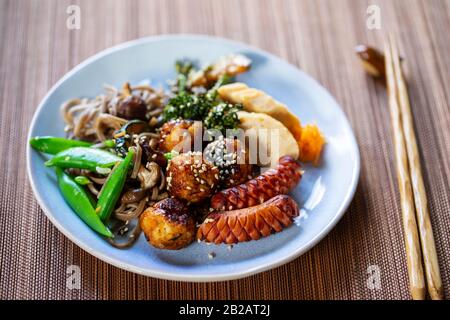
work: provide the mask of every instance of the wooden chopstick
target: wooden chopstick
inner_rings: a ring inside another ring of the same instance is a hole
[[[388,95],[393,133],[393,138],[395,153],[395,158],[397,169],[397,176],[400,193],[400,198],[402,213],[403,227],[409,280],[410,284],[410,292],[413,299],[417,300],[421,300],[425,299],[425,281],[423,271],[420,244],[415,214],[414,201],[408,166],[408,161],[405,142],[405,138],[402,127],[401,112],[397,95],[397,84],[393,62],[392,50],[390,42],[385,42],[385,63],[387,83]]]
[[[427,199],[421,168],[418,146],[414,130],[413,121],[409,98],[401,67],[398,51],[398,47],[393,36],[390,34],[389,39],[391,50],[391,55],[396,88],[397,101],[400,107],[400,114],[404,136],[406,142],[406,150],[408,158],[411,182],[414,198],[415,207],[424,264],[429,296],[434,300],[438,300],[443,299],[443,290],[432,227],[428,210]]]

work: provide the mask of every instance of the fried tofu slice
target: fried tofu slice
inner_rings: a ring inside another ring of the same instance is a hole
[[[224,100],[234,103],[239,103],[243,105],[245,111],[266,114],[282,123],[287,128],[294,138],[297,143],[299,152],[299,159],[304,162],[311,162],[315,165],[319,164],[321,154],[326,141],[324,136],[316,125],[310,124],[302,127],[299,119],[294,114],[290,112],[287,106],[276,100],[269,95],[262,91],[254,88],[250,88],[244,83],[238,82],[222,86],[218,90],[219,96]]]
[[[239,103],[243,105],[245,111],[263,113],[269,115],[282,123],[293,135],[296,141],[300,141],[301,137],[301,124],[299,119],[289,111],[288,107],[281,103],[262,91],[254,88],[249,88],[246,84],[238,82],[222,86],[218,89],[219,96],[224,100],[234,103]]]
[[[248,148],[250,153],[250,160],[252,163],[256,162],[261,166],[266,166],[275,167],[278,163],[279,157],[288,155],[298,160],[299,155],[299,148],[297,142],[294,137],[286,127],[281,122],[266,114],[253,112],[239,111],[238,115],[240,122],[240,126],[245,132],[249,144]]]

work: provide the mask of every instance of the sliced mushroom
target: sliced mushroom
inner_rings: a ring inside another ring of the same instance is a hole
[[[153,187],[159,182],[160,176],[160,170],[158,165],[154,162],[149,162],[145,167],[141,166],[138,173],[138,179],[141,183],[141,187],[143,190],[147,190]]]
[[[122,118],[129,120],[137,119],[142,120],[147,120],[146,113],[147,115],[147,106],[145,102],[141,97],[130,95],[123,99],[117,107],[117,115]]]
[[[125,204],[134,203],[141,201],[147,194],[147,190],[143,190],[142,188],[135,188],[137,189],[133,189],[126,191],[121,197],[121,201],[120,199],[121,204]]]

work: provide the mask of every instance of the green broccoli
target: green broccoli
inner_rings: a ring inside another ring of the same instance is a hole
[[[217,129],[223,132],[227,129],[235,129],[239,123],[237,113],[243,106],[237,105],[222,102],[217,96],[217,91],[219,87],[230,82],[230,78],[225,75],[221,77],[209,91],[203,94],[194,94],[186,91],[187,74],[193,69],[193,63],[188,60],[180,60],[176,62],[176,69],[178,73],[177,83],[178,89],[178,94],[170,100],[164,109],[163,114],[164,121],[168,121],[174,119],[186,119],[204,121],[205,126],[209,129]]]
[[[237,113],[238,111],[242,110],[242,105],[238,104],[233,104],[222,102],[210,109],[209,113],[204,120],[205,126],[210,129],[216,129],[222,131],[224,134],[226,129],[236,129],[239,124],[239,119]]]
[[[163,113],[165,121],[182,118],[182,119],[199,120],[203,120],[208,113],[210,109],[214,106],[215,102],[208,99],[203,95],[198,95],[190,94],[183,92],[173,98],[169,100],[169,102],[164,109]]]

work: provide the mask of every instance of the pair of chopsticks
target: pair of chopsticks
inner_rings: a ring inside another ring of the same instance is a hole
[[[397,176],[399,188],[403,222],[404,236],[407,258],[408,272],[410,283],[410,291],[413,299],[421,300],[425,298],[426,291],[425,286],[424,271],[422,267],[422,257],[428,291],[431,299],[443,299],[443,291],[433,233],[427,205],[427,198],[423,180],[417,142],[414,129],[411,109],[407,89],[401,67],[397,44],[393,36],[390,34],[384,48],[385,58],[385,71],[391,119],[394,137],[395,158],[397,169]]]

